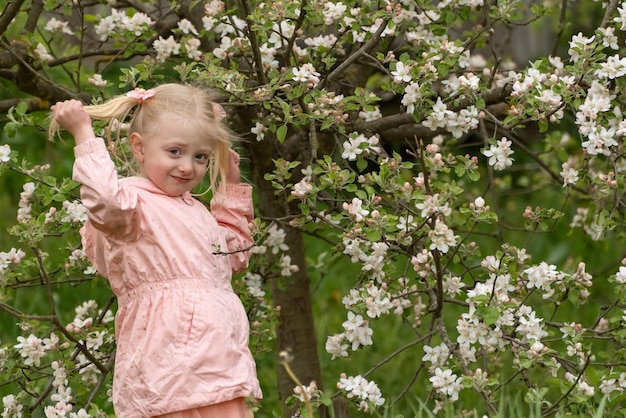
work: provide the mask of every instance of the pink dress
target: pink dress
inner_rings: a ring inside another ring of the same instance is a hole
[[[253,215],[250,185],[230,185],[211,201],[211,211],[188,194],[174,197],[165,194],[147,179],[138,177],[119,179],[102,139],[97,138],[76,146],[73,178],[82,184],[81,199],[88,211],[89,218],[82,230],[83,246],[89,258],[102,275],[108,279],[118,302],[115,324],[117,346],[113,388],[113,399],[116,415],[121,418],[144,418],[216,404],[244,397],[261,398],[255,364],[248,346],[249,326],[245,310],[231,286],[232,273],[247,267],[249,253],[236,250],[248,248],[252,243],[248,227]]]

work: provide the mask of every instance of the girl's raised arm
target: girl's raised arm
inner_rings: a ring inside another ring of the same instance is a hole
[[[85,111],[82,103],[77,100],[67,100],[69,101],[59,102],[51,107],[54,119],[60,127],[62,127],[73,135],[76,145],[79,145],[95,137],[91,119]]]

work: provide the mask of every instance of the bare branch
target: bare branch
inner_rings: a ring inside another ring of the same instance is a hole
[[[0,15],[0,33],[4,34],[11,23],[19,12],[25,0],[21,0],[17,1],[9,1],[4,8],[4,9]]]

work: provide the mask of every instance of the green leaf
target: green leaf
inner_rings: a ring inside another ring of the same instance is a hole
[[[283,143],[286,137],[287,133],[287,126],[285,125],[281,125],[281,126],[277,128],[276,133],[277,138],[280,143]]]
[[[495,324],[499,317],[499,311],[495,308],[489,306],[485,306],[480,309],[480,310],[482,314],[482,318],[484,323],[489,326]]]

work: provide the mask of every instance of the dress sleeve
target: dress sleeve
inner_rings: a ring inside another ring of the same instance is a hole
[[[254,243],[250,233],[249,225],[252,221],[254,216],[252,197],[252,188],[249,184],[227,184],[224,189],[217,193],[213,198],[210,205],[212,214],[225,232],[227,245],[231,264],[233,273],[241,271],[247,267],[250,255],[250,251],[243,251],[249,249]]]
[[[126,240],[133,240],[139,229],[140,211],[140,206],[136,195],[121,187],[118,178],[116,169],[109,155],[104,142],[102,138],[95,138],[74,147],[75,159],[73,170],[73,179],[82,184],[80,191],[82,203],[86,207],[90,224],[96,229],[110,236]]]

